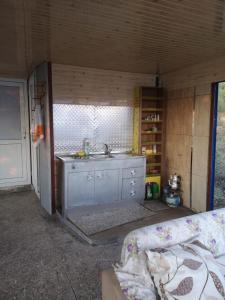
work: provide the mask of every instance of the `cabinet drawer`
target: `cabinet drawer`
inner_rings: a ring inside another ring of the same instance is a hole
[[[140,177],[144,177],[145,175],[144,173],[145,171],[143,167],[135,167],[133,168],[129,168],[123,169],[123,178],[129,178]]]
[[[122,188],[122,200],[140,200],[140,201],[144,200],[145,188],[144,177],[138,177],[140,178],[123,179]]]

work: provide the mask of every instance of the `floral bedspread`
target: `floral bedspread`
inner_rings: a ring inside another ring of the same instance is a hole
[[[129,300],[145,300],[156,299],[155,288],[147,268],[145,251],[151,249],[167,247],[184,242],[195,237],[209,249],[215,258],[225,255],[225,208],[216,210],[198,214],[169,221],[145,227],[135,230],[128,234],[124,241],[121,256],[121,264],[116,266],[115,267],[115,272],[120,283],[123,292]]]

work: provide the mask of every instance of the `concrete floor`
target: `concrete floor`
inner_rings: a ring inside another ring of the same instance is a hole
[[[61,225],[56,217],[51,217],[46,214],[40,206],[39,201],[33,192],[21,192],[4,195],[0,195],[0,299],[58,299],[66,299],[89,300],[101,299],[101,285],[100,276],[101,270],[109,267],[114,263],[120,261],[121,244],[112,244],[101,246],[91,246],[73,236]],[[126,233],[135,228],[165,220],[183,216],[191,213],[189,210],[181,208],[172,211],[167,210],[141,222],[120,227],[108,233],[116,235],[117,231]]]
[[[66,299],[88,299],[92,300],[97,299],[101,299],[100,294],[100,270],[111,266],[113,262],[119,261],[121,246],[117,245],[110,245],[94,247],[88,245],[80,241],[68,233],[60,224],[56,218],[47,216],[44,211],[40,208],[39,202],[33,192],[22,192],[5,195],[0,195],[0,299]]]

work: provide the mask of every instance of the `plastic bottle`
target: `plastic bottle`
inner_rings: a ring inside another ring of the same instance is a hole
[[[86,155],[89,155],[90,151],[90,143],[88,139],[89,138],[84,138],[83,143],[83,149]]]
[[[146,200],[151,200],[152,198],[152,187],[150,182],[147,182],[146,185],[146,195],[145,196]]]

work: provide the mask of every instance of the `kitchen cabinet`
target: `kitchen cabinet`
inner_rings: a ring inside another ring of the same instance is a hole
[[[142,193],[143,187],[143,178],[141,177],[139,178],[135,178],[123,179],[122,186],[122,200],[127,200],[131,199],[134,200],[138,200],[139,195]]]
[[[68,178],[68,199],[67,203],[68,207],[79,206],[86,205],[101,204],[109,202],[114,202],[119,200],[119,168],[114,170],[104,170],[92,172],[87,171],[81,172],[77,172],[69,173]]]
[[[119,181],[120,169],[114,169],[109,170],[95,171],[95,204],[101,203],[114,202],[118,201],[119,199]]]
[[[77,206],[82,205],[93,204],[94,200],[94,172],[85,171],[83,172],[77,172],[69,173],[68,178],[68,199],[67,203],[68,207],[73,207],[75,203]]]
[[[81,206],[111,203],[126,201],[136,201],[143,204],[145,193],[145,186],[146,158],[143,156],[121,155],[116,155],[111,158],[101,159],[89,159],[83,160],[75,159],[70,156],[59,156],[59,182],[61,186],[59,198],[62,207],[62,214],[65,215],[68,210]]]

